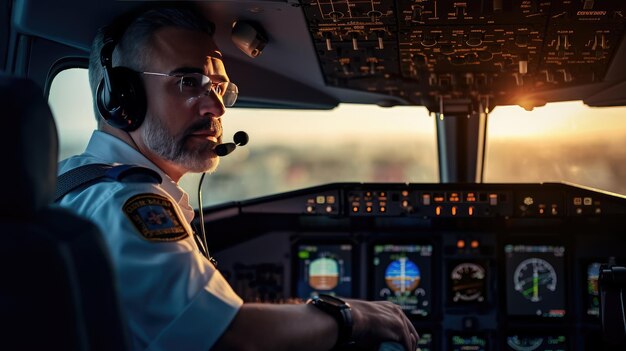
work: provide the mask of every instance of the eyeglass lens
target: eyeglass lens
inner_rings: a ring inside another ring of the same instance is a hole
[[[232,107],[237,100],[238,92],[238,88],[233,82],[214,82],[207,76],[198,73],[196,74],[187,74],[180,77],[180,92],[191,97],[196,97],[207,94],[211,90],[221,97],[223,102],[226,107]]]

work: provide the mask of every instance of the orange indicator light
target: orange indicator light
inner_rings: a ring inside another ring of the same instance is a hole
[[[465,199],[466,202],[476,202],[476,198],[475,193],[471,192],[469,193],[467,193]]]
[[[457,248],[461,249],[465,247],[466,244],[464,240],[458,240],[457,243]]]
[[[472,240],[470,244],[471,248],[475,249],[479,247],[479,242],[476,240]]]

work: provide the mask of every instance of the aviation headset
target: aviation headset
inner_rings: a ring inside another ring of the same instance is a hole
[[[103,45],[100,52],[100,60],[103,70],[103,77],[96,90],[96,105],[101,116],[111,125],[127,132],[137,130],[144,120],[147,109],[147,99],[143,82],[140,73],[126,67],[112,67],[112,61],[113,51],[126,30],[140,14],[155,6],[150,3],[150,7],[141,7],[118,18],[110,25],[103,28]],[[177,8],[196,13],[192,6],[176,5]],[[215,28],[213,22],[207,22],[209,34],[213,35]],[[161,6],[168,7],[168,3],[164,2]]]
[[[107,27],[103,31],[104,36],[103,41],[103,45],[100,54],[100,60],[103,70],[103,77],[98,85],[96,95],[96,100],[97,108],[102,118],[106,120],[108,124],[127,132],[135,130],[141,125],[145,117],[147,106],[146,96],[144,86],[139,73],[127,67],[112,67],[112,56],[117,43],[116,37],[112,34],[112,29]]]

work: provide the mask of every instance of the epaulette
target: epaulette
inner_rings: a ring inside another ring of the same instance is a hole
[[[127,183],[143,183],[160,184],[162,180],[161,176],[155,171],[145,167],[134,165],[117,165],[115,166],[107,164],[88,164],[73,169],[58,176],[54,202],[60,201],[66,194],[79,188],[85,188],[102,181],[109,180]]]

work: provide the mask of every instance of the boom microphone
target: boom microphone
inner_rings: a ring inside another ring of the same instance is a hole
[[[234,139],[234,143],[238,146],[243,146],[247,144],[249,140],[249,137],[247,133],[243,131],[239,131],[235,133],[233,139]]]
[[[234,134],[233,140],[234,138],[234,143],[225,143],[217,145],[214,150],[217,155],[221,157],[229,154],[235,150],[237,146],[243,146],[247,144],[249,140],[248,134],[243,131],[239,131]]]
[[[201,236],[196,234],[196,238],[201,238],[198,240],[202,240],[201,244],[197,243],[199,247],[203,245],[203,255],[217,268],[217,262],[214,257],[212,257],[208,249],[204,220],[202,200],[202,185],[206,172],[203,172],[198,185],[198,203],[199,219],[201,227]],[[225,143],[217,145],[214,149],[216,154],[221,157],[229,154],[235,150],[236,146],[242,146],[247,144],[249,140],[248,134],[242,131],[237,131],[233,137],[234,143]]]

